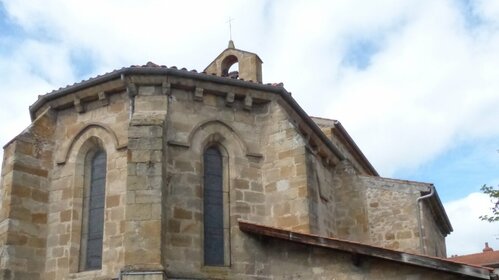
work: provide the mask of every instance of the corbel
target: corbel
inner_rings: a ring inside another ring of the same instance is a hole
[[[317,152],[319,156],[322,159],[320,160],[325,160],[327,157],[327,153],[325,148],[321,146],[319,146],[317,150]]]
[[[252,104],[253,100],[251,96],[250,95],[246,95],[245,99],[244,100],[244,109],[248,111],[250,111],[252,107]]]
[[[167,143],[169,146],[172,146],[184,148],[188,148],[191,146],[188,143],[179,141],[171,140],[167,141]]]
[[[227,102],[225,103],[227,107],[232,107],[234,103],[235,98],[235,94],[232,92],[228,92],[230,93],[227,93],[225,101]]]
[[[323,166],[327,167],[326,168],[331,166],[331,161],[330,157],[325,157],[327,158],[323,158],[322,161]]]
[[[75,97],[74,102],[74,104],[75,108],[78,113],[84,113],[84,108],[82,102],[81,104],[81,99],[77,97]]]
[[[163,82],[162,85],[162,94],[166,95],[170,95],[171,93],[171,84],[167,82]]]
[[[107,94],[104,92],[99,92],[98,94],[98,98],[102,106],[107,106],[109,104],[109,100]]]
[[[129,83],[127,86],[126,90],[128,95],[131,97],[135,97],[137,94],[137,85],[136,87],[135,83]]]
[[[203,100],[204,93],[204,89],[199,87],[196,87],[195,89],[194,96],[194,100],[197,101],[202,102]]]
[[[309,135],[308,139],[308,142],[311,148],[314,152],[316,155],[318,152],[318,148],[319,148],[317,144],[316,139],[314,137],[310,137]]]

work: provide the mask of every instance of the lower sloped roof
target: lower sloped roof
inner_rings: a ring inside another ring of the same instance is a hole
[[[440,258],[394,250],[362,243],[335,238],[330,238],[272,227],[254,223],[248,221],[238,220],[240,231],[263,236],[281,239],[302,244],[338,250],[355,254],[367,256],[410,265],[422,267],[433,270],[461,275],[478,279],[498,279],[493,273],[494,269],[477,265],[467,264],[462,263]]]

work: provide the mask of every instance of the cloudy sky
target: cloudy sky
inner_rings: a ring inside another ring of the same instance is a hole
[[[435,183],[455,230],[448,239],[448,255],[479,252],[486,241],[499,250],[499,224],[480,223],[478,216],[487,212],[491,205],[487,197],[479,193],[480,185],[499,185],[499,1],[462,0],[448,1],[422,0],[330,1],[175,1],[69,1],[65,0],[15,1],[0,1],[0,142],[5,143],[29,125],[28,107],[39,95],[69,84],[125,66],[154,62],[160,64],[203,70],[227,45],[229,37],[228,17],[233,17],[232,32],[236,47],[258,53],[263,60],[264,82],[283,82],[286,88],[310,115],[339,119],[382,176]]]

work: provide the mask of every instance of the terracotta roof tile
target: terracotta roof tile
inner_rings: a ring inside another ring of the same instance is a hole
[[[161,69],[156,73],[161,74],[161,70],[164,69],[166,74],[168,70],[185,71],[195,75],[204,76],[218,76],[215,74],[209,74],[204,71],[203,72],[199,72],[194,69],[189,71],[188,69],[184,68],[179,69],[175,66],[168,67],[164,65],[159,65],[150,61],[143,65],[132,65],[120,68],[79,81],[53,90],[42,95],[38,95],[37,101],[30,106],[31,117],[35,118],[34,112],[40,108],[40,106],[50,99],[57,98],[70,92],[93,83],[98,83],[114,76],[125,73],[129,70],[142,69]],[[276,88],[284,88],[283,83],[269,83],[265,85]],[[235,80],[255,84],[264,85],[262,82],[246,81],[240,78],[236,78]],[[219,77],[229,80],[234,80],[229,77]]]
[[[60,87],[49,92],[45,94],[38,96],[38,99],[45,96],[50,94],[56,92],[76,86],[84,82],[87,82],[99,78],[103,76],[109,75],[127,68],[158,68],[173,69],[206,75],[211,75],[216,76],[213,72],[212,74],[207,74],[205,71],[199,72],[195,69],[189,70],[185,68],[178,69],[178,67],[174,66],[168,67],[164,65],[159,65],[153,62],[149,61],[143,65],[131,65],[128,67],[124,67],[117,69],[85,79],[75,83],[66,85],[67,86]],[[268,83],[264,85],[278,87],[284,87],[283,82],[279,83]],[[254,83],[256,81],[248,80],[246,82]],[[238,80],[245,81],[244,79],[240,78],[235,78]],[[235,79],[232,77],[225,77],[228,79]],[[260,84],[264,84],[259,82],[258,82]]]
[[[468,264],[479,265],[489,266],[494,265],[499,265],[499,251],[485,251],[485,252],[466,255],[453,257],[449,258],[449,260]]]

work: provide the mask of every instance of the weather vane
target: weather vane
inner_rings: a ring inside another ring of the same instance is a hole
[[[232,28],[231,30],[232,21],[234,21],[234,19],[230,17],[229,18],[227,22],[229,25],[229,30],[230,40],[232,40]]]

